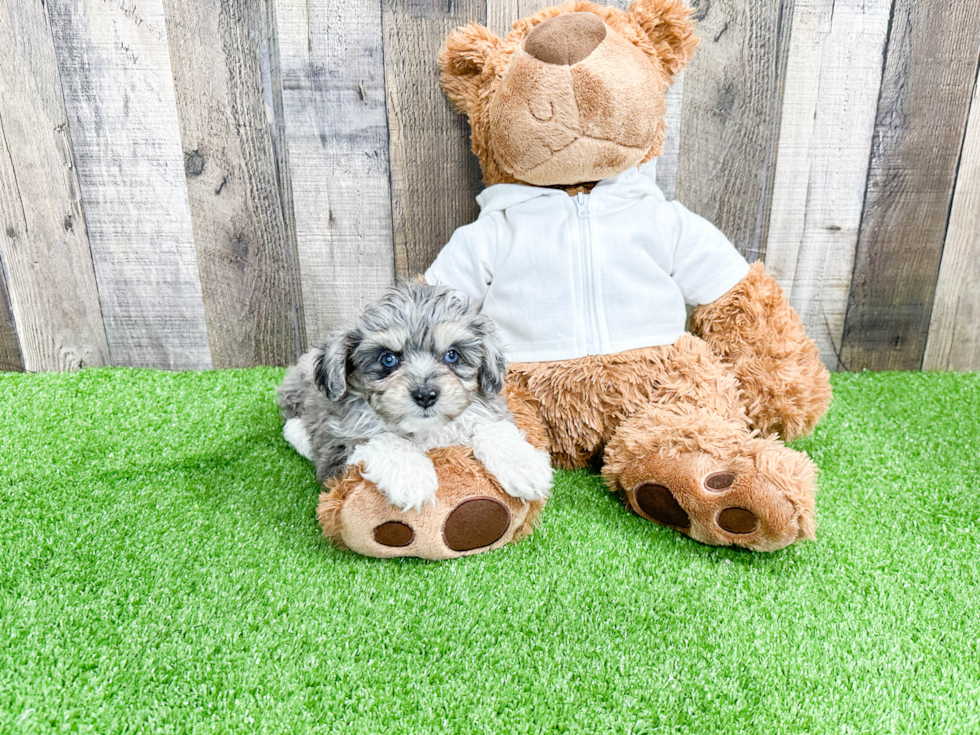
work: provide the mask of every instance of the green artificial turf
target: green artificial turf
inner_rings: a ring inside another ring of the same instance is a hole
[[[811,438],[795,443],[821,466],[818,541],[771,554],[707,547],[633,516],[589,473],[559,473],[555,492],[532,539],[496,552],[447,562],[372,560],[336,550],[320,538],[314,517],[317,488],[312,467],[284,444],[273,400],[281,369],[175,374],[115,368],[60,375],[0,376],[0,732],[537,733],[953,733],[980,732],[980,376],[973,374],[852,374],[835,376],[835,405]]]

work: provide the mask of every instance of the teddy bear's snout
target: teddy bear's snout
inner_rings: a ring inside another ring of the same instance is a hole
[[[580,11],[567,13],[548,19],[534,28],[524,41],[524,51],[533,57],[545,63],[564,66],[571,66],[586,58],[602,43],[606,36],[606,26],[597,16],[589,12]]]

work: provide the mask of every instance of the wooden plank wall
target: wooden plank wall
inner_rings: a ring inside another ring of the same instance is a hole
[[[0,0],[0,370],[67,370],[104,364],[189,369],[289,363],[309,345],[320,342],[390,282],[425,269],[455,228],[474,219],[481,182],[464,118],[454,113],[439,91],[436,51],[451,28],[475,20],[503,36],[515,20],[549,5],[548,0],[248,0]],[[692,0],[702,42],[691,64],[668,92],[668,138],[656,174],[665,193],[715,222],[750,260],[761,260],[782,285],[832,369],[980,369],[980,93],[977,86],[980,21],[972,0]]]
[[[270,10],[264,0],[236,3],[202,2],[198,0],[164,0],[186,182],[213,367],[232,367],[242,364],[278,364],[292,360],[303,337],[297,314],[301,300],[296,247],[288,232],[278,179],[275,143],[267,119],[264,77],[270,75],[269,46],[262,41],[269,37]]]
[[[43,8],[37,4],[11,2],[0,5],[0,125],[3,149],[0,153],[0,212],[4,231],[0,246],[5,282],[0,289],[0,361],[5,366],[17,365],[28,370],[51,369],[60,370],[109,364],[109,354],[86,223],[81,206],[79,181],[73,158],[61,81],[54,46]]]

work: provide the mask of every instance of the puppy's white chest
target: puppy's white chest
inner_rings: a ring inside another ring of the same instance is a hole
[[[455,421],[435,430],[424,432],[419,432],[413,435],[412,442],[423,453],[435,448],[461,444],[466,445],[470,437],[464,436]]]

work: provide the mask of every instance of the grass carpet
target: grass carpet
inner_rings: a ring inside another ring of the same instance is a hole
[[[837,374],[833,409],[812,437],[796,443],[821,466],[818,541],[767,555],[703,546],[631,515],[590,473],[559,473],[555,493],[533,538],[497,552],[448,562],[378,561],[335,550],[320,538],[313,516],[317,489],[312,468],[283,442],[273,400],[281,369],[177,374],[116,368],[68,375],[0,376],[0,732],[539,733],[980,733],[980,424],[980,376],[967,374]]]

